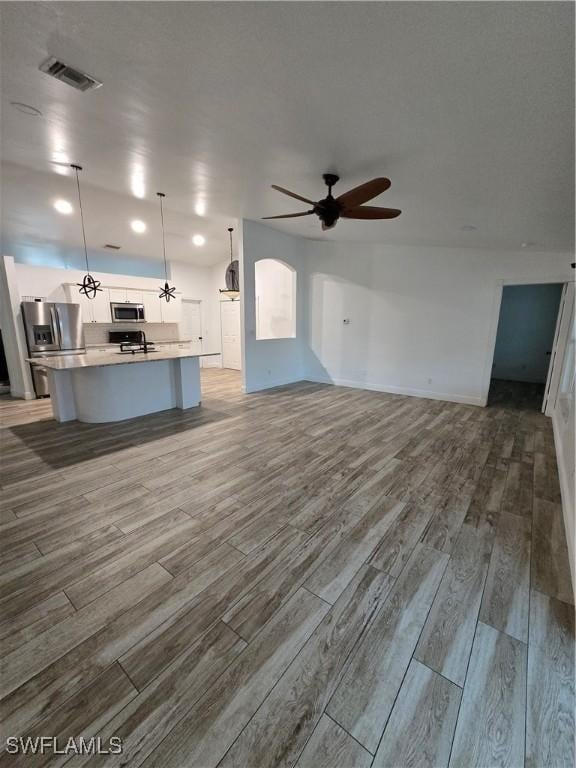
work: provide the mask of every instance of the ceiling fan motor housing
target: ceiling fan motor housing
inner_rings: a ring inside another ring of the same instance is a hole
[[[332,173],[324,173],[323,179],[329,189],[328,197],[318,202],[314,207],[314,211],[326,227],[332,227],[340,217],[342,207],[332,195],[331,187],[339,181],[339,176]]]
[[[326,227],[330,227],[334,225],[339,218],[341,213],[341,205],[331,196],[328,197],[318,202],[314,207],[314,211],[316,214]]]

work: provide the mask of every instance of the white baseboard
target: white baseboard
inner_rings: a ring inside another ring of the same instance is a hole
[[[373,383],[326,377],[315,377],[305,376],[306,380],[315,382],[368,390],[392,394],[403,395],[421,398],[437,400],[484,407],[486,404],[485,398],[481,396],[473,397],[448,393],[442,393],[425,390],[399,387],[388,385],[382,385]]]
[[[552,420],[554,439],[560,484],[564,525],[567,542],[573,590],[576,587],[575,541],[574,543],[576,510],[572,506],[567,469],[560,429],[558,422],[558,416],[555,412],[552,416]]]
[[[243,391],[247,394],[253,393],[277,387],[284,386],[306,380],[305,377],[297,377],[299,378],[277,379],[249,387],[244,387]]]

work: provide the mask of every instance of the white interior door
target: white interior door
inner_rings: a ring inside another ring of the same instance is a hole
[[[573,283],[566,283],[564,287],[560,304],[555,334],[542,409],[546,415],[551,416],[556,404],[562,371],[562,363],[564,359],[566,349],[570,336],[570,330],[573,326],[574,319],[575,289]]]
[[[222,367],[240,370],[241,366],[240,311],[240,301],[224,301],[220,303],[221,313],[222,356]]]
[[[182,300],[182,313],[181,328],[182,338],[190,341],[190,346],[193,353],[199,355],[202,351],[202,333],[201,310],[201,301]]]

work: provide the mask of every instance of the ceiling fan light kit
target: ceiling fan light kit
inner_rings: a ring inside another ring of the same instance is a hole
[[[383,177],[379,177],[358,186],[336,198],[332,194],[332,188],[339,180],[339,176],[332,173],[324,173],[323,178],[328,188],[328,195],[320,201],[312,201],[280,186],[272,185],[272,188],[284,194],[313,206],[310,210],[294,213],[263,217],[263,219],[276,219],[300,217],[315,214],[321,221],[323,231],[334,227],[339,218],[343,218],[363,220],[372,220],[393,219],[400,215],[401,211],[396,209],[362,205],[387,190],[391,185],[390,179]]]

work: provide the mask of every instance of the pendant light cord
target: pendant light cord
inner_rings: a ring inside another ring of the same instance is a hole
[[[228,231],[229,231],[230,245],[230,260],[232,264],[233,258],[233,253],[232,236],[233,228],[229,228]]]
[[[90,272],[88,258],[87,247],[83,214],[83,212],[81,196],[79,180],[79,170],[82,170],[82,167],[77,165],[71,165],[75,172],[76,176],[76,180],[80,212],[81,220],[81,224],[83,240],[85,254],[86,268],[88,273]]]
[[[161,221],[162,233],[163,253],[163,257],[165,269],[165,278],[167,281],[167,263],[166,259],[165,236],[164,226],[163,205],[163,198],[165,197],[164,193],[158,192],[157,195],[160,200],[160,207]]]

